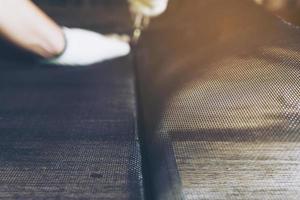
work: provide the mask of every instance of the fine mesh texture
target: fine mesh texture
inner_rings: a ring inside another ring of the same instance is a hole
[[[33,0],[38,5],[48,14],[57,21],[60,25],[72,27],[80,27],[99,31],[101,33],[117,33],[124,34],[130,31],[131,33],[131,23],[127,1],[121,0]]]
[[[143,199],[143,192],[140,149],[136,128],[136,113],[133,70],[131,58],[123,58],[82,68],[46,66],[37,64],[28,58],[21,58],[21,53],[1,44],[0,81],[0,199],[131,199]],[[68,23],[74,23],[85,16],[79,14],[82,10],[74,7],[72,12],[63,12],[66,14],[54,15],[59,19],[69,19]],[[89,18],[85,18],[78,26],[90,26]],[[52,13],[59,13],[51,7],[43,4]],[[99,20],[99,27],[106,27],[105,22]],[[63,17],[73,15],[73,19]],[[97,28],[97,24],[93,24],[93,28]],[[121,12],[119,17],[124,17]],[[109,31],[113,29],[104,29]]]
[[[300,90],[300,33],[299,29],[266,12],[251,1],[229,0],[191,0],[187,1],[175,0],[170,3],[168,11],[158,20],[153,20],[150,29],[145,32],[137,53],[140,107],[143,121],[143,135],[148,164],[149,180],[155,199],[290,199],[300,199]]]

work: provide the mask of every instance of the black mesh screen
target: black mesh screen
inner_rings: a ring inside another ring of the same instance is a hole
[[[140,94],[141,111],[143,118],[143,128],[145,143],[145,149],[148,154],[148,170],[153,193],[157,199],[297,199],[300,195],[300,159],[299,155],[300,107],[300,33],[299,29],[267,13],[250,1],[231,0],[227,1],[217,0],[201,1],[197,0],[183,1],[178,0],[170,2],[169,11],[158,20],[154,20],[150,28],[145,34],[137,53],[137,60]]]
[[[34,2],[40,7],[49,15],[56,20],[59,24],[63,26],[74,27],[79,27],[96,30],[102,33],[118,33],[123,34],[131,32],[131,23],[127,1],[119,0],[35,0]]]
[[[1,64],[0,87],[1,92],[0,99],[0,148],[1,152],[0,159],[0,198],[9,199],[19,198],[24,199],[68,198],[87,199],[141,199],[143,192],[139,143],[135,126],[135,106],[131,66],[127,64],[128,60],[124,60],[98,65],[84,69],[75,68],[71,69],[46,68],[41,66],[31,67],[24,64],[20,66],[9,64]]]
[[[140,141],[136,131],[135,91],[133,85],[132,60],[122,59],[84,68],[51,68],[26,62],[19,62],[5,48],[5,55],[10,54],[9,61],[0,61],[0,198],[7,199],[75,199],[142,199],[144,190],[151,192],[148,199],[296,199],[300,196],[299,151],[300,89],[299,84],[300,32],[298,28],[268,14],[250,1],[230,0],[172,0],[167,12],[162,17],[155,19],[143,36],[141,44],[136,48],[140,131],[143,153],[139,150]],[[105,32],[125,32],[130,30],[126,3],[118,1],[84,1],[69,0],[63,1],[38,1],[39,5],[62,24],[70,26],[79,26]],[[144,156],[144,175],[146,179],[144,188],[140,155]]]
[[[141,157],[136,127],[136,118],[134,80],[132,62],[129,58],[125,58],[85,67],[59,67],[39,65],[32,61],[19,60],[22,54],[1,44],[0,79],[0,199],[139,199],[143,199],[143,181],[141,169]],[[63,12],[52,5],[41,4],[51,13],[59,13],[55,16],[60,22],[66,20],[79,26],[89,26],[89,18],[97,14],[90,10],[90,16],[84,16],[81,6]],[[95,18],[91,18],[94,28],[109,32],[114,30],[106,26],[96,26]],[[125,9],[118,17],[124,17]],[[104,23],[104,19],[98,23]]]

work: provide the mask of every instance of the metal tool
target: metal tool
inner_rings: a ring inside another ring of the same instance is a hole
[[[140,13],[133,15],[133,32],[132,36],[131,41],[133,44],[137,44],[141,36],[143,31],[149,26],[150,22],[150,17],[148,17]]]

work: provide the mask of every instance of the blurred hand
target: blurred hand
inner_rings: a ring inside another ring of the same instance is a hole
[[[98,33],[86,30],[80,29],[72,29],[63,27],[63,31],[65,35],[66,43],[66,47],[63,53],[59,56],[55,58],[47,60],[48,63],[59,65],[72,65],[76,66],[81,65],[88,65],[123,56],[127,55],[130,51],[129,40],[125,35],[125,37],[115,35],[113,36],[105,36]]]
[[[168,1],[169,0],[128,0],[130,5],[130,9],[133,14],[141,14],[148,17],[154,17],[160,15],[167,9]]]

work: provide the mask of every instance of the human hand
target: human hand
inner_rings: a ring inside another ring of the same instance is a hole
[[[168,0],[128,0],[130,5],[130,11],[134,14],[141,14],[148,17],[155,17],[162,14],[167,8],[168,2]]]
[[[105,36],[101,34],[95,32],[82,29],[74,28],[69,28],[63,27],[63,31],[65,35],[66,43],[66,47],[63,53],[55,58],[49,59],[48,58],[47,63],[58,65],[70,65],[77,66],[88,65],[119,57],[124,56],[130,53],[129,38],[122,36]]]

